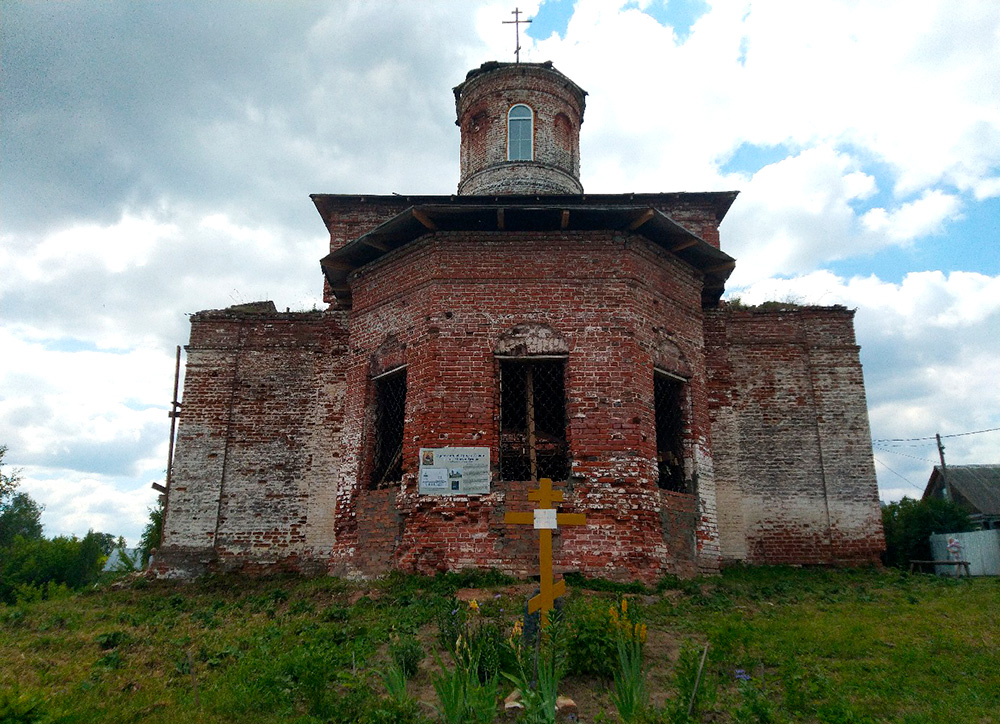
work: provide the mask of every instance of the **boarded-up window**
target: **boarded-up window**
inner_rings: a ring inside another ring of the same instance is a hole
[[[684,437],[685,421],[684,417],[685,399],[684,380],[656,369],[654,376],[655,415],[658,473],[658,484],[660,488],[680,492],[690,492],[685,473],[684,456]]]
[[[556,480],[565,480],[568,474],[568,449],[566,435],[566,421],[564,375],[565,360],[500,360],[501,413],[500,418],[500,471],[502,480],[536,480],[546,477]]]
[[[399,481],[402,476],[402,457],[406,391],[406,369],[400,369],[383,375],[374,379],[374,408],[372,418],[372,472],[370,482],[371,488],[377,488]]]

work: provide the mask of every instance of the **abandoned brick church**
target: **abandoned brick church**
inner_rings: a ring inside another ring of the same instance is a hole
[[[587,524],[556,531],[555,570],[622,580],[713,572],[729,562],[811,564],[876,563],[883,544],[863,381],[851,311],[838,307],[735,308],[719,301],[736,261],[720,249],[719,225],[737,195],[732,192],[590,195],[581,187],[579,141],[587,94],[550,64],[487,62],[454,89],[461,136],[460,180],[457,196],[314,195],[312,199],[330,233],[330,253],[321,260],[327,310],[281,314],[270,302],[193,314],[181,415],[168,489],[163,543],[154,565],[162,575],[190,575],[209,570],[297,570],[367,577],[395,568],[423,573],[486,566],[525,576],[537,567],[536,532],[504,523],[504,512],[532,509],[526,493],[545,476],[565,495],[560,511],[586,514]]]

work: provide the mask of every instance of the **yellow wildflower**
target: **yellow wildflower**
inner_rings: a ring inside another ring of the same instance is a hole
[[[476,599],[471,599],[469,603],[470,608],[478,613],[480,609],[478,603]]]

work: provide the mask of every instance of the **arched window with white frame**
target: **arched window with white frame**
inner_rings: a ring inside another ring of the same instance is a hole
[[[507,122],[508,126],[508,138],[507,161],[533,161],[533,110],[525,104],[516,104],[509,109]]]

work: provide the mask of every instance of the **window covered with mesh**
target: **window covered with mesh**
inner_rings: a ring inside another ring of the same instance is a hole
[[[500,360],[501,411],[500,420],[500,470],[502,480],[536,480],[546,477],[556,480],[565,480],[568,474],[564,374],[565,360]]]
[[[383,487],[401,479],[402,475],[402,457],[406,391],[406,369],[374,379],[374,409],[372,417],[372,472],[369,486],[373,488]]]

